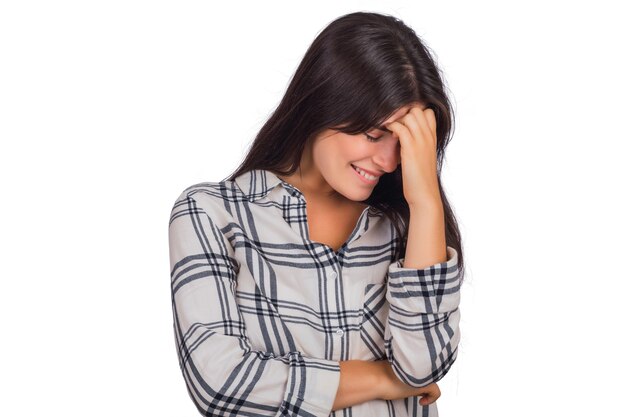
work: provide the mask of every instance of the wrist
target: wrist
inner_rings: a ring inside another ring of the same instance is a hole
[[[431,213],[435,213],[439,214],[444,212],[442,201],[434,198],[430,199],[426,199],[419,202],[415,202],[407,203],[411,214],[416,213],[422,213],[426,212]]]

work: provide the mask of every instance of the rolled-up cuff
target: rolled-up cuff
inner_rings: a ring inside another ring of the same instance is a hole
[[[322,417],[328,417],[332,410],[339,385],[340,373],[339,361],[303,357],[299,352],[294,352],[289,356],[290,369],[285,396],[280,408],[280,416],[291,416],[310,415]]]
[[[458,253],[453,247],[447,246],[448,261],[439,263],[423,268],[404,268],[404,258],[389,265],[388,270],[387,300],[396,307],[409,312],[424,313],[439,313],[452,311],[458,307],[460,302],[460,280],[458,266]]]

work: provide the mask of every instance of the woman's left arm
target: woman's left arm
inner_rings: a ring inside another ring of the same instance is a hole
[[[438,381],[447,373],[457,356],[460,333],[460,281],[457,250],[446,245],[445,235],[444,211],[439,191],[436,152],[436,121],[434,112],[422,105],[414,106],[401,120],[386,125],[400,140],[404,196],[410,209],[406,252],[404,258],[389,266],[386,297],[389,303],[389,313],[385,329],[385,352],[394,372],[404,383],[416,387],[422,387]]]
[[[405,268],[422,268],[437,262],[446,262],[446,252],[444,212],[439,186],[437,167],[437,146],[436,117],[434,111],[423,104],[418,104],[411,107],[407,113],[400,119],[387,124],[387,129],[398,139],[400,147],[400,159],[402,166],[403,193],[410,210],[410,214],[405,262]]]
[[[414,387],[424,387],[443,378],[456,359],[460,337],[460,282],[457,251],[448,245],[447,250],[448,260],[421,268],[413,268],[405,267],[405,258],[389,265],[386,298],[389,303],[389,312],[385,326],[384,342],[386,356],[398,378],[405,383]]]

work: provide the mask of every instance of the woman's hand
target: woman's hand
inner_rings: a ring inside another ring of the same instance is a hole
[[[380,367],[381,382],[379,386],[379,395],[380,399],[389,400],[402,399],[414,396],[422,396],[419,401],[420,405],[425,406],[434,403],[441,395],[438,385],[433,383],[421,388],[417,388],[406,384],[399,379],[392,370],[391,365],[387,360],[380,360],[376,362]]]
[[[401,148],[401,156],[403,187],[404,196],[410,206],[420,206],[436,204],[441,205],[441,199],[437,177],[437,161],[436,147],[437,143],[436,132],[436,118],[433,109],[426,109],[424,104],[412,106],[408,113],[396,121],[386,124],[386,128],[390,130],[399,140]]]

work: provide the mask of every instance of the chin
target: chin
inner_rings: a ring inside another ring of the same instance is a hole
[[[371,191],[369,192],[364,191],[358,192],[354,190],[350,190],[350,192],[346,193],[342,193],[346,198],[352,201],[357,202],[362,202],[371,196]]]

